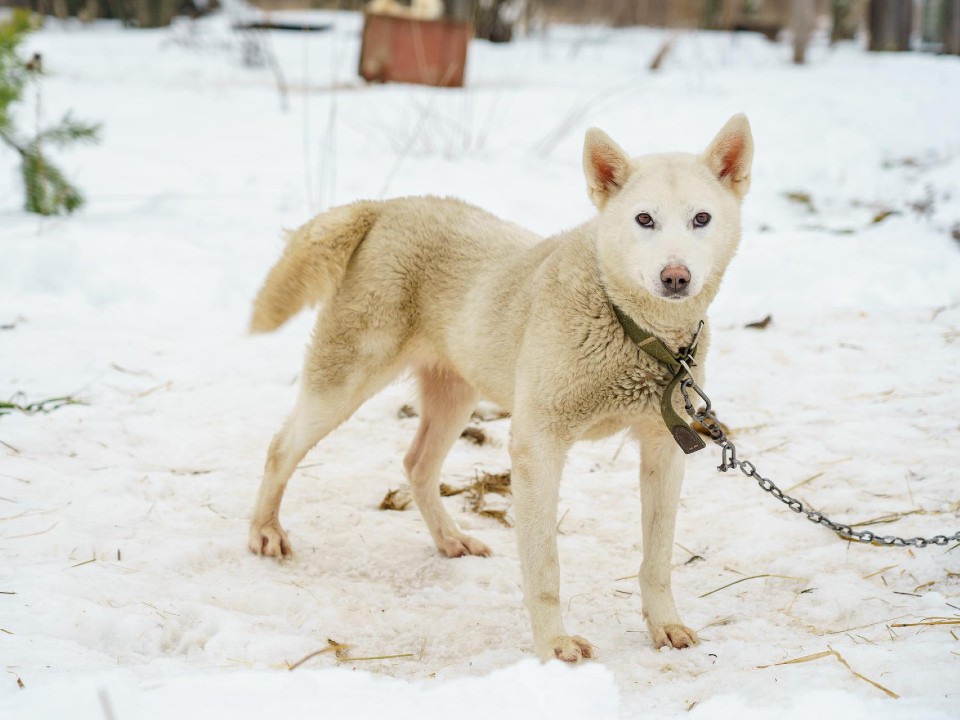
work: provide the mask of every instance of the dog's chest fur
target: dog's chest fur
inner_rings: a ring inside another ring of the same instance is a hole
[[[606,436],[646,419],[658,417],[663,390],[672,377],[671,369],[648,355],[628,338],[612,311],[609,299],[597,277],[594,283],[577,282],[580,292],[563,294],[563,301],[548,304],[545,315],[553,315],[552,328],[535,328],[532,332],[543,337],[544,345],[553,349],[556,356],[540,358],[544,397],[550,397],[548,409],[558,425],[565,426],[572,435],[580,439],[594,439]],[[669,337],[664,340],[675,349],[685,340]]]

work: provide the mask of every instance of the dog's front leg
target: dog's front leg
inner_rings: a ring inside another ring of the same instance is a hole
[[[523,578],[524,601],[530,615],[536,652],[543,661],[555,658],[570,662],[593,657],[594,647],[580,636],[567,636],[561,616],[559,563],[556,539],[557,510],[559,485],[568,446],[551,438],[545,438],[541,432],[529,432],[518,426],[518,418],[514,417],[511,442],[512,474],[511,484],[513,491],[519,553]]]
[[[698,643],[697,634],[683,624],[677,612],[671,588],[671,564],[677,507],[684,474],[685,458],[671,437],[659,430],[641,433],[641,464],[642,540],[643,556],[640,573],[640,583],[644,615],[655,647],[687,648]]]

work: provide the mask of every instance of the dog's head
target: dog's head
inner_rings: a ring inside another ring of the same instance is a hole
[[[740,204],[749,187],[753,145],[748,119],[740,113],[729,120],[702,154],[668,154],[643,156],[632,159],[603,132],[593,127],[586,134],[583,158],[589,196],[599,210],[598,252],[602,266],[656,298],[677,303],[698,296],[706,289],[715,292],[721,277],[735,251],[740,238]]]

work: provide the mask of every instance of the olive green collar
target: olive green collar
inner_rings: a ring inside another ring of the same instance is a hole
[[[679,354],[672,353],[662,340],[641,327],[615,304],[611,303],[614,314],[624,330],[625,334],[642,350],[654,359],[668,367],[673,376],[664,389],[661,399],[661,414],[666,425],[672,436],[684,453],[689,454],[705,448],[705,442],[679,415],[673,405],[674,391],[688,373],[688,369],[696,353],[696,340],[699,330],[694,336],[691,349],[681,349]]]

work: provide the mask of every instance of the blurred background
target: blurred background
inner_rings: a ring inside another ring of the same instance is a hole
[[[406,15],[427,19],[441,17],[472,21],[475,37],[501,42],[509,41],[515,33],[527,34],[555,23],[593,23],[619,27],[639,26],[760,32],[772,40],[789,30],[796,45],[802,46],[816,29],[828,29],[832,41],[852,38],[866,32],[872,50],[905,50],[915,47],[958,54],[958,8],[954,0],[594,0],[586,3],[573,0],[448,0],[420,4],[430,11],[418,12],[416,0],[397,0],[393,4],[409,11]],[[116,19],[131,27],[159,27],[169,25],[175,16],[197,17],[219,9],[220,0],[3,0],[0,6],[27,8],[37,13],[64,19],[74,17],[87,22],[98,19]],[[390,12],[389,3],[359,0],[258,0],[250,4],[264,11],[291,10],[341,10]]]

